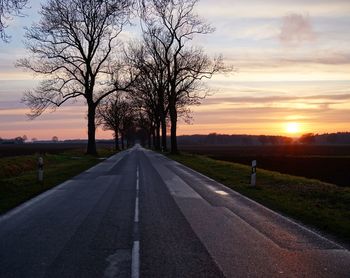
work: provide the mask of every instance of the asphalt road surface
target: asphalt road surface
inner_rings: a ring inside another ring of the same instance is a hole
[[[350,277],[350,252],[338,244],[248,199],[216,182],[161,155],[136,146],[110,158],[70,180],[44,193],[0,217],[0,277],[132,277],[296,277]]]

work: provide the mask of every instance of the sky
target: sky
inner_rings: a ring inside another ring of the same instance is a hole
[[[206,134],[214,132],[224,134],[260,134],[298,136],[304,133],[350,132],[350,0],[344,0],[215,0],[200,0],[196,8],[197,13],[217,30],[212,34],[196,38],[193,43],[203,47],[209,56],[222,54],[226,66],[232,70],[215,76],[206,84],[210,90],[210,94],[200,105],[191,108],[193,120],[189,125],[180,120],[178,134]],[[27,17],[13,18],[7,31],[12,37],[10,43],[0,42],[0,138],[10,138],[26,134],[28,138],[51,139],[53,135],[61,139],[87,138],[86,107],[81,103],[67,104],[53,112],[49,111],[35,120],[28,120],[25,114],[30,111],[19,101],[25,91],[35,88],[38,78],[13,66],[17,59],[26,56],[23,40],[23,27],[39,20],[39,1],[30,1],[31,8],[25,11]],[[112,132],[97,130],[97,138],[110,138]],[[131,28],[123,35],[126,39],[135,36]]]

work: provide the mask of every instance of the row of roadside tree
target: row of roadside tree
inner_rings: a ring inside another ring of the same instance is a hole
[[[211,33],[215,30],[194,13],[198,0],[48,0],[41,6],[41,20],[26,30],[26,46],[29,52],[27,57],[19,60],[16,65],[39,74],[42,80],[38,88],[25,93],[23,100],[31,109],[29,116],[33,118],[39,116],[47,109],[55,109],[68,101],[83,98],[87,106],[88,136],[87,154],[97,154],[95,132],[98,124],[114,131],[117,147],[119,138],[131,130],[143,130],[156,149],[167,149],[167,131],[170,130],[170,148],[172,153],[177,153],[177,125],[180,117],[188,119],[190,106],[198,103],[208,92],[202,80],[210,78],[216,73],[224,69],[221,56],[211,58],[205,54],[202,48],[194,45],[193,41],[197,36]],[[138,18],[140,29],[140,38],[123,44],[120,37],[125,27]]]

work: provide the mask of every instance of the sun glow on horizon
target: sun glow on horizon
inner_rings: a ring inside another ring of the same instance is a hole
[[[285,129],[286,132],[292,134],[297,134],[301,132],[301,128],[299,123],[295,122],[290,122],[286,124]]]

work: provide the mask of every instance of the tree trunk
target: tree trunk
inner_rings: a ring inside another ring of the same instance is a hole
[[[156,143],[155,141],[156,145],[155,148],[156,150],[160,150],[160,123],[157,123],[156,130]]]
[[[115,139],[114,137],[115,141],[115,150],[117,151],[121,150],[119,148],[119,138],[118,138],[119,136],[118,129],[115,129],[114,133]]]
[[[148,134],[148,148],[151,149],[152,147],[152,145],[151,132],[149,129]]]
[[[159,117],[161,128],[161,147],[162,151],[167,151],[167,139],[166,120],[166,116],[167,112],[165,110],[165,100],[164,102],[165,94],[165,89],[164,91],[162,87],[158,92],[159,104]]]
[[[173,107],[169,107],[171,126],[171,152],[172,154],[176,154],[178,153],[177,138],[176,131],[177,133],[177,113],[175,105]]]
[[[121,132],[121,146],[123,151],[124,149],[125,146],[124,145],[124,134],[125,133]]]
[[[87,149],[86,153],[92,155],[97,155],[96,143],[95,132],[96,132],[95,119],[96,108],[95,104],[91,103],[88,103],[88,142]]]
[[[153,149],[154,149],[156,145],[156,140],[155,129],[153,126],[151,130],[152,136],[152,145]]]
[[[161,139],[162,143],[161,141],[162,150],[164,151],[167,151],[167,132],[166,119],[166,115],[162,115],[161,118],[161,132],[162,130]],[[161,113],[164,114],[166,113]]]

